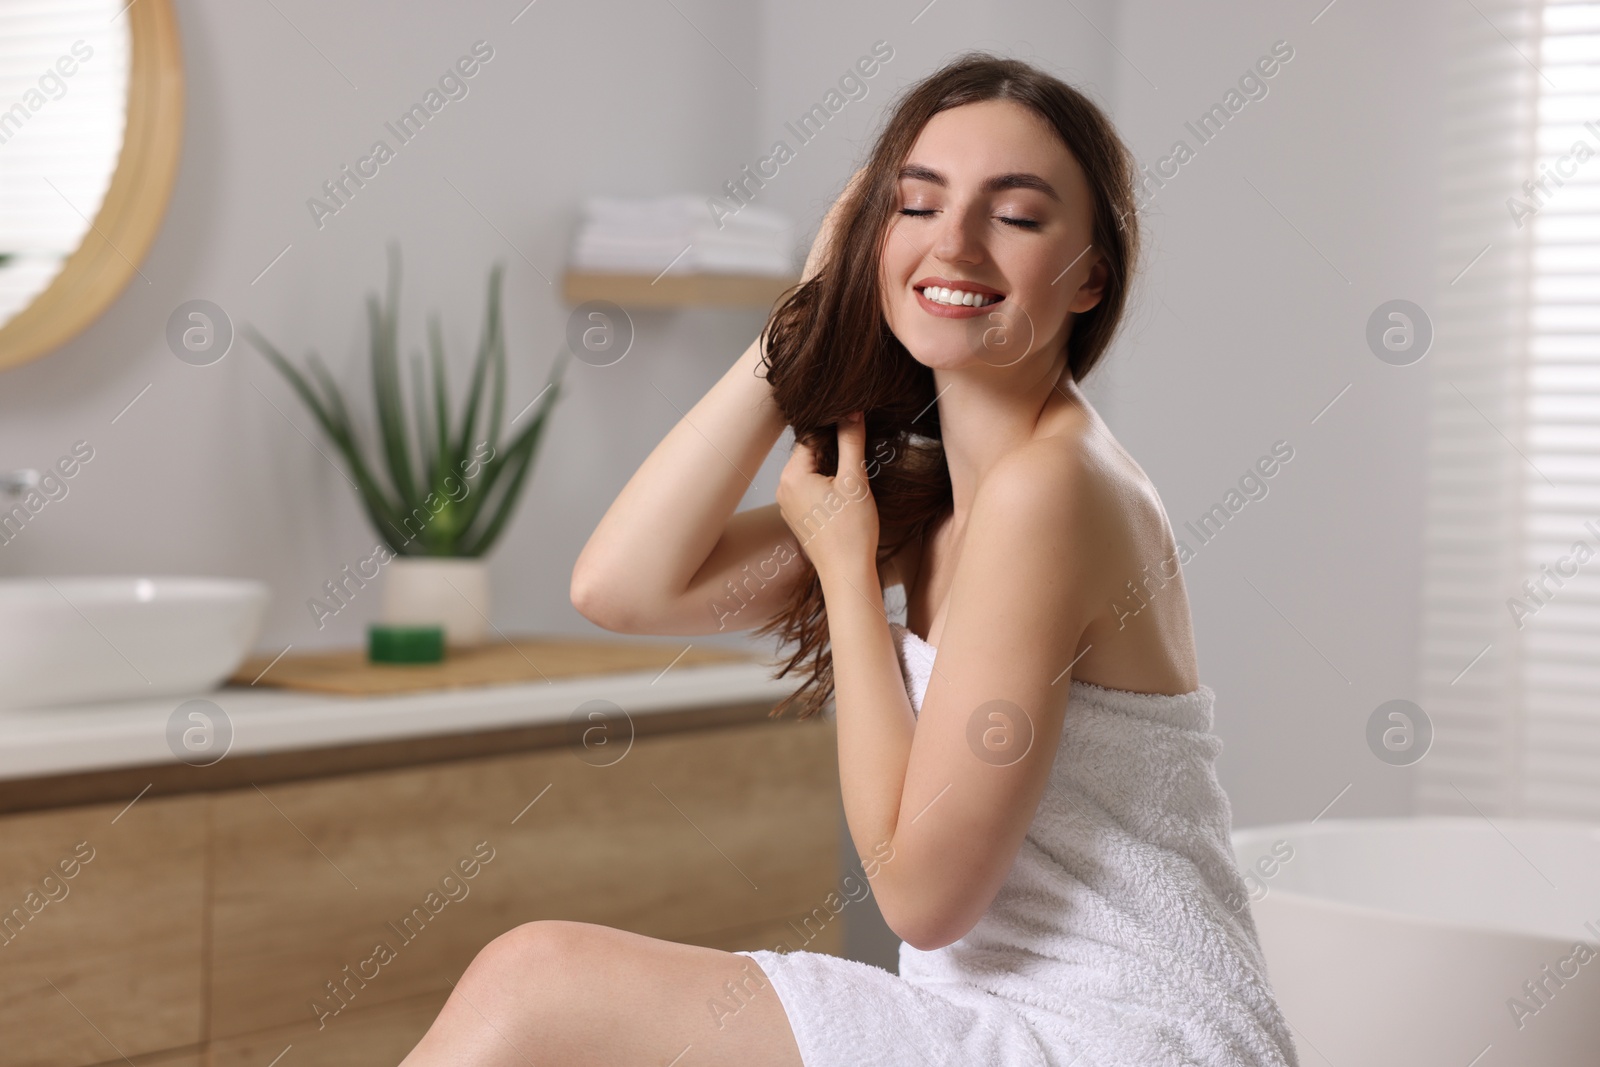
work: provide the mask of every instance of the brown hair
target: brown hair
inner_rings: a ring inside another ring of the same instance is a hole
[[[916,361],[890,330],[882,312],[879,272],[883,244],[898,203],[898,173],[924,126],[936,113],[965,104],[998,99],[1021,103],[1048,122],[1080,165],[1093,192],[1093,244],[1108,269],[1102,297],[1096,306],[1075,316],[1067,342],[1067,363],[1075,381],[1081,381],[1102,357],[1121,319],[1138,253],[1133,158],[1100,108],[1072,86],[1023,62],[971,51],[909,88],[892,111],[856,184],[840,200],[835,235],[810,278],[782,296],[763,329],[766,374],[776,402],[798,439],[818,450],[818,471],[832,476],[837,470],[837,422],[852,411],[865,411],[867,471],[880,517],[879,564],[928,532],[953,506],[931,370]],[[807,569],[785,609],[754,632],[796,646],[777,678],[805,666],[805,683],[771,710],[774,717],[796,703],[802,720],[820,712],[834,693],[825,606],[818,576],[803,555],[798,563]]]

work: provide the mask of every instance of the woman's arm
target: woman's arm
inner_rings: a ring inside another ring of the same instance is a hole
[[[757,372],[766,354],[759,336],[707,394],[676,424],[630,479],[597,526],[575,563],[570,588],[571,603],[586,617],[609,630],[627,633],[696,634],[753,628],[768,619],[785,604],[800,569],[793,564],[801,549],[774,505],[732,514],[755,474],[787,426],[766,379]],[[825,215],[802,272],[802,282],[814,275],[828,249],[840,212],[838,200]],[[846,193],[858,182],[859,170],[846,185]]]
[[[1062,552],[1061,545],[1099,546],[1107,535],[1091,518],[1115,503],[1085,506],[1081,464],[1057,445],[1040,443],[1018,450],[989,472],[973,503],[949,596],[949,608],[920,715],[914,717],[903,685],[870,554],[879,530],[860,470],[864,444],[858,423],[846,422],[839,429],[840,473],[832,478],[816,474],[814,455],[802,447],[787,468],[777,496],[792,524],[830,494],[847,501],[807,543],[822,582],[832,648],[841,785],[847,823],[859,857],[874,857],[873,893],[890,927],[913,947],[931,951],[963,937],[988,907],[1009,871],[1043,794],[1063,727],[1071,665],[1095,604],[1091,551]]]
[[[716,596],[728,597],[722,584],[784,543],[795,552],[795,542],[771,507],[733,514],[749,483],[785,429],[786,422],[773,400],[769,383],[757,373],[762,351],[759,337],[650,453],[605,513],[575,563],[571,583],[571,601],[583,615],[607,629],[628,633],[692,634],[718,631]],[[781,590],[769,585],[754,596],[759,603],[738,613],[738,630],[755,625],[763,608],[781,605]]]
[[[1097,560],[1110,533],[1102,517],[1117,505],[1096,495],[1081,460],[1056,442],[1044,441],[1017,449],[988,472],[973,501],[950,589],[947,612],[896,804],[892,828],[893,861],[885,864],[874,889],[885,914],[917,949],[941,948],[966,935],[984,914],[1010,871],[1045,790],[1062,736],[1073,665],[1085,631],[1096,613],[1106,565]],[[854,711],[864,717],[878,710],[861,703]],[[841,703],[839,722],[851,711]],[[860,784],[865,767],[854,772]]]

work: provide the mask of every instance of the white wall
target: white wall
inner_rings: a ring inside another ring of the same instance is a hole
[[[1293,46],[1294,58],[1169,182],[1143,213],[1150,241],[1143,293],[1105,383],[1113,427],[1156,482],[1177,531],[1223,497],[1244,470],[1280,439],[1294,446],[1294,458],[1268,483],[1270,494],[1242,509],[1185,569],[1197,629],[1201,675],[1218,693],[1216,730],[1226,743],[1219,768],[1239,825],[1313,818],[1350,785],[1326,817],[1406,814],[1410,807],[1410,771],[1382,764],[1367,749],[1363,731],[1370,712],[1386,699],[1415,697],[1426,426],[1426,362],[1403,368],[1381,363],[1364,344],[1365,321],[1376,306],[1395,297],[1431,306],[1438,109],[1437,5],[1342,0],[1317,17],[1327,0],[1289,6],[1259,1],[1201,7],[1154,0],[1127,0],[1120,8],[1116,93],[1118,126],[1140,160],[1153,165],[1179,137],[1199,145],[1185,129],[1280,39]]]
[[[783,139],[796,149],[796,155],[758,195],[756,202],[778,207],[800,218],[808,237],[855,168],[863,163],[894,96],[960,53],[976,48],[1031,61],[1083,88],[1107,107],[1112,80],[1111,55],[1104,40],[1069,5],[1033,0],[1003,0],[977,5],[941,0],[875,6],[830,0],[806,5],[767,4],[763,40],[763,83],[752,150],[767,155],[774,140]],[[846,105],[817,138],[800,147],[784,126],[820,100],[878,40],[886,42],[895,53],[868,82],[868,96]],[[1095,0],[1076,5],[1107,33],[1115,25],[1112,2]]]

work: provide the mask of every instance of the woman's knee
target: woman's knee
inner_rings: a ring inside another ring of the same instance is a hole
[[[567,1009],[559,1000],[573,983],[558,976],[568,974],[581,931],[571,929],[582,924],[540,921],[520,924],[493,939],[479,951],[460,978],[432,1027],[407,1062],[498,1063],[528,1062],[525,1051],[535,1039],[546,1044],[560,1039]]]
[[[542,985],[554,978],[558,989],[561,974],[568,969],[583,938],[582,924],[557,920],[541,920],[521,924],[499,935],[481,949],[462,976],[460,986],[465,988],[465,995],[471,997],[474,990],[486,990],[500,994],[518,986],[526,998],[535,979]]]

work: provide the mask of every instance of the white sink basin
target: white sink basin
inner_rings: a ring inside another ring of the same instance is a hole
[[[188,695],[212,689],[232,673],[257,641],[270,592],[262,582],[231,579],[145,577],[0,579],[0,708],[27,708],[82,702]]]

